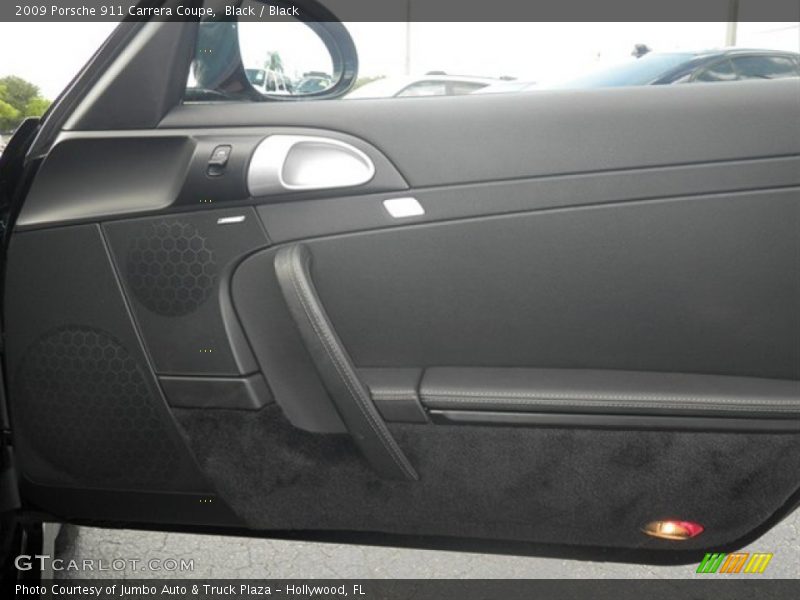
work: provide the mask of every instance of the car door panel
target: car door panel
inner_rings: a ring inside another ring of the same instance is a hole
[[[798,252],[800,134],[796,115],[797,81],[726,85],[402,100],[177,106],[154,131],[70,132],[59,144],[124,148],[134,139],[175,145],[164,182],[169,205],[116,201],[146,195],[157,180],[116,175],[98,198],[84,211],[77,200],[79,162],[66,172],[55,149],[45,160],[32,192],[34,210],[22,214],[11,247],[6,311],[11,411],[25,475],[43,509],[61,512],[54,490],[70,490],[69,517],[89,517],[98,498],[113,495],[122,506],[145,493],[171,499],[150,505],[153,521],[236,526],[272,534],[371,533],[504,542],[599,550],[636,561],[739,544],[792,506],[798,486],[800,387]],[[373,160],[377,176],[364,187],[250,196],[246,181],[256,143],[275,133],[329,136],[355,145]],[[115,339],[147,388],[146,425],[120,416],[129,402],[103,387],[92,407],[60,401],[78,372],[88,382],[104,373],[59,333],[70,327],[107,345]],[[170,447],[107,434],[105,460],[96,471],[78,466],[96,459],[68,445],[91,431],[80,423],[64,430],[58,447],[38,439],[38,419],[72,424],[76,410],[95,413],[97,426],[111,433],[118,422],[170,441]],[[642,535],[646,521],[676,517],[704,524],[704,534],[679,544]],[[207,158],[218,143],[233,146],[230,170],[217,180],[207,174]],[[164,478],[139,475],[125,460],[156,464],[164,453],[174,456]],[[413,197],[425,213],[393,218],[383,201]],[[179,513],[180,493],[188,504],[214,498],[217,508]],[[66,357],[66,378],[43,349],[41,339]],[[27,364],[36,364],[49,388],[31,389]],[[407,477],[393,478],[387,465],[402,463]]]

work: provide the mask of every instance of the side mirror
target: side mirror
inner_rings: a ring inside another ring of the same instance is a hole
[[[231,98],[246,97],[252,100],[288,101],[306,99],[328,99],[342,96],[350,90],[358,76],[358,59],[355,45],[348,31],[331,12],[314,0],[299,0],[290,4],[281,0],[246,0],[237,8],[238,21],[201,21],[194,67],[194,76],[198,86],[207,92],[219,93]],[[270,19],[260,18],[262,9],[270,12]],[[258,15],[258,20],[248,20],[248,15]],[[294,11],[299,17],[290,16]]]

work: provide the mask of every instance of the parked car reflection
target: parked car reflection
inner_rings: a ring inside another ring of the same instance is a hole
[[[567,89],[671,84],[678,83],[731,81],[753,79],[777,79],[791,77],[800,77],[800,54],[770,50],[744,49],[726,49],[699,52],[649,53],[621,64],[557,84],[545,87]]]

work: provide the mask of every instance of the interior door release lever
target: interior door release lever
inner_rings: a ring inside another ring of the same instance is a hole
[[[300,243],[280,249],[276,254],[274,264],[278,282],[285,300],[314,364],[346,427],[364,456],[381,476],[391,479],[410,480],[420,479],[415,470],[395,440],[374,404],[367,388],[360,380],[350,358],[332,325],[314,287],[310,271],[311,255],[308,249]]]
[[[220,145],[215,147],[207,163],[207,175],[211,177],[221,176],[225,171],[232,149],[231,145]]]
[[[247,178],[248,190],[252,196],[261,196],[290,191],[304,191],[358,186],[368,183],[376,174],[373,162],[365,153],[349,143],[326,137],[282,134],[269,136],[260,142],[254,151],[248,170]]]

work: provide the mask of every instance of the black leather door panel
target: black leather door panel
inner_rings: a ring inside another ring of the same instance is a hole
[[[800,371],[800,318],[799,245],[800,195],[794,189],[559,210],[400,228],[306,242],[314,257],[314,278],[321,298],[348,351],[358,367],[477,366],[602,369],[730,375],[796,380]]]

